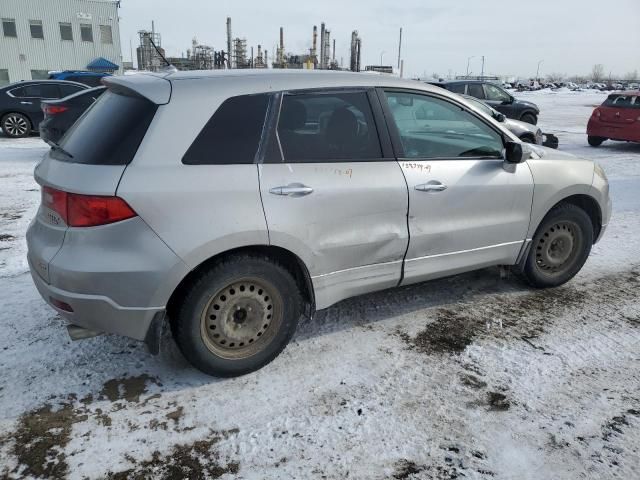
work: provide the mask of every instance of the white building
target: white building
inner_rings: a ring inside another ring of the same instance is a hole
[[[120,1],[110,0],[0,0],[0,86],[22,80],[47,78],[50,70],[86,70],[88,64],[97,58],[102,57],[119,66],[120,70],[114,73],[122,73],[122,60],[118,11]]]

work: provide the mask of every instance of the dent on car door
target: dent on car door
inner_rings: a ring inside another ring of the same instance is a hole
[[[502,134],[474,114],[447,99],[408,91],[379,91],[381,99],[385,104],[386,116],[391,119],[390,128],[394,145],[409,188],[409,220],[410,242],[406,257],[403,283],[409,283],[495,264],[511,264],[515,262],[525,239],[529,224],[533,189],[532,175],[526,163],[504,167]]]
[[[393,157],[387,135],[382,146],[372,108],[370,94],[364,90],[330,90],[324,91],[289,92],[282,95],[274,109],[280,116],[272,121],[264,161],[260,166],[260,186],[271,243],[296,253],[308,268],[314,286],[317,308],[324,308],[342,299],[365,292],[397,285],[401,277],[402,262],[408,241],[406,218],[408,205],[406,184],[401,170]]]

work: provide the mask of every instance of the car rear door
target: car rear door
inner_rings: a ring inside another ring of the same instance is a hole
[[[380,90],[379,95],[389,121],[392,140],[409,189],[409,218],[410,244],[406,255],[403,284],[410,283],[491,265],[514,263],[524,242],[529,225],[533,191],[533,179],[527,163],[504,166],[502,132],[475,113],[467,110],[450,99],[423,92],[400,90]]]
[[[408,242],[406,218],[408,205],[406,184],[401,169],[393,156],[386,127],[381,124],[381,110],[373,91],[364,89],[329,89],[285,92],[276,98],[266,139],[263,161],[260,167],[260,187],[271,243],[294,252],[308,268],[314,287],[317,308],[324,308],[342,299],[369,291],[397,285],[401,277],[402,261]]]

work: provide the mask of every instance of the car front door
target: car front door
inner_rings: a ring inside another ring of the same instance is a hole
[[[410,242],[405,261],[404,284],[498,264],[514,264],[525,239],[529,225],[533,191],[532,175],[526,163],[505,166],[503,158],[503,133],[478,115],[449,99],[430,94],[407,91],[380,90],[379,95],[389,121],[392,140],[409,189],[409,220]]]
[[[260,187],[271,243],[295,253],[307,267],[313,283],[317,309],[324,308],[342,299],[369,291],[396,286],[401,276],[403,257],[408,244],[407,214],[408,204],[406,183],[401,169],[394,158],[386,128],[380,124],[382,116],[375,92],[364,89],[286,92],[275,97],[264,147],[264,157],[259,167]]]

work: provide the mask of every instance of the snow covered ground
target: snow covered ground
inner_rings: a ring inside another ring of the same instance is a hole
[[[610,177],[615,212],[604,240],[596,246],[583,271],[570,283],[553,291],[531,291],[513,278],[501,279],[496,268],[344,301],[302,324],[292,344],[272,364],[251,375],[229,380],[211,379],[190,368],[170,342],[158,357],[150,356],[141,344],[110,335],[71,343],[60,319],[39,297],[26,271],[24,231],[38,204],[39,192],[31,176],[34,165],[46,149],[38,138],[16,141],[0,138],[0,478],[278,478],[381,479],[385,478],[446,479],[637,479],[640,463],[640,145],[606,143],[597,149],[586,146],[585,125],[593,106],[603,101],[601,92],[537,92],[518,94],[540,105],[542,129],[559,135],[560,149],[597,159]]]

